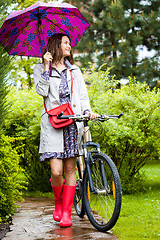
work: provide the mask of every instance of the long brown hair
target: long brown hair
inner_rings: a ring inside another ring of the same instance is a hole
[[[48,49],[48,52],[50,52],[53,58],[53,62],[57,63],[58,61],[59,63],[63,56],[63,53],[61,47],[62,38],[63,36],[67,36],[70,39],[67,34],[59,33],[55,34],[54,34],[49,38],[47,46],[47,49],[43,55],[42,58],[43,63],[44,61],[43,57],[46,52]],[[70,62],[72,64],[74,63],[72,50],[71,49],[70,56],[64,57],[67,58]]]

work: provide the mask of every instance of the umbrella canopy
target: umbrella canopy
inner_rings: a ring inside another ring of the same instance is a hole
[[[0,30],[0,41],[6,48],[9,54],[12,55],[28,56],[37,57],[41,57],[46,49],[47,42],[49,37],[56,33],[62,33],[67,34],[70,38],[72,47],[76,45],[82,37],[85,32],[89,27],[90,25],[84,17],[77,8],[67,3],[63,3],[57,2],[49,3],[37,2],[24,10],[15,11],[10,14],[5,20]]]

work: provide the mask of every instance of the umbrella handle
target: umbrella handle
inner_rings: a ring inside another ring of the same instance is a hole
[[[53,75],[52,74],[52,63],[50,61],[50,63],[49,76]]]

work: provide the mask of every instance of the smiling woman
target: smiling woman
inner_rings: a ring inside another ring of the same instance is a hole
[[[43,56],[43,63],[35,65],[34,73],[34,77],[36,90],[39,95],[43,96],[44,100],[44,106],[41,117],[41,127],[40,146],[39,151],[41,155],[40,158],[41,161],[48,160],[50,161],[51,173],[51,178],[50,180],[55,199],[55,210],[53,214],[54,221],[60,221],[60,227],[68,227],[72,225],[71,212],[76,186],[76,175],[75,170],[76,158],[81,152],[81,141],[83,130],[83,124],[73,122],[67,126],[57,129],[51,122],[50,117],[47,113],[58,109],[62,109],[62,105],[68,104],[69,107],[73,109],[72,114],[88,114],[92,119],[98,115],[91,112],[89,100],[86,87],[80,69],[75,65],[73,65],[73,58],[70,38],[65,34],[59,33],[51,36],[48,41],[47,50]],[[63,166],[64,168],[64,173],[65,179],[63,179]]]
[[[70,56],[71,49],[70,40],[67,36],[63,36],[61,44],[61,47],[63,54],[64,57]]]
[[[68,36],[64,34],[56,34],[56,38],[55,35],[53,35],[49,38],[47,48],[47,53],[45,52],[46,53],[42,56],[43,63],[44,61],[44,56],[45,54],[46,59],[45,60],[50,62],[51,60],[52,62],[52,66],[57,67],[55,68],[61,67],[61,69],[58,69],[60,72],[66,67],[64,63],[64,58],[66,59],[72,64],[74,63],[73,58],[73,54],[71,48],[71,44],[70,40]],[[50,64],[49,65],[47,61],[47,64],[45,64],[45,71],[47,70],[48,72]]]

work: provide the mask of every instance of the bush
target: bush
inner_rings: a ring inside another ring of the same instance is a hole
[[[100,113],[117,114],[124,112],[124,116],[118,120],[113,120],[103,123],[102,128],[102,133],[96,136],[98,132],[92,131],[92,134],[96,141],[100,143],[102,152],[107,153],[113,160],[117,166],[120,174],[124,194],[129,193],[143,189],[143,176],[139,171],[147,161],[151,161],[159,159],[160,153],[160,135],[159,131],[160,127],[160,92],[155,90],[150,90],[147,84],[136,83],[133,79],[130,78],[130,83],[119,88],[119,81],[110,76],[109,69],[106,72],[102,71],[97,72],[93,71],[89,76],[85,75],[90,83],[88,90],[93,111]],[[38,151],[40,128],[40,118],[43,101],[41,97],[34,91],[36,89],[17,91],[14,88],[9,95],[9,99],[13,103],[5,122],[6,134],[15,138],[14,146],[20,157],[20,163],[25,170],[25,174],[29,182],[28,190],[51,191],[49,180],[50,176],[50,170],[49,163],[40,163]]]
[[[151,91],[146,83],[136,83],[135,80],[130,78],[130,84],[121,86],[120,90],[116,88],[116,84],[119,82],[109,77],[109,70],[106,72],[99,71],[98,73],[92,72],[89,78],[91,85],[88,89],[92,105],[93,111],[103,114],[119,114],[123,111],[124,115],[120,120],[110,120],[102,125],[103,130],[101,134],[96,137],[96,141],[100,143],[102,151],[108,154],[113,160],[117,166],[120,174],[123,190],[123,192],[128,193],[141,190],[143,187],[142,175],[139,171],[146,162],[156,160],[160,158],[160,135],[159,131],[160,127],[160,92],[155,90],[155,89]],[[92,135],[96,135],[97,133],[93,132]]]
[[[15,149],[12,148],[12,144],[15,139],[8,137],[4,135],[4,122],[6,118],[8,112],[9,106],[7,99],[7,95],[9,91],[9,89],[7,85],[8,81],[7,75],[11,67],[11,58],[6,52],[4,48],[0,45],[0,127],[0,182],[0,221],[7,221],[14,212],[15,208],[14,204],[16,200],[21,200],[21,191],[23,187],[23,183],[18,179],[18,176],[21,171],[19,164],[19,157]]]
[[[23,168],[25,170],[24,173],[27,179],[28,183],[28,190],[30,191],[34,190],[45,191],[50,191],[51,189],[49,181],[50,175],[50,168],[48,163],[43,163],[39,162],[39,156],[38,152],[40,135],[40,120],[42,108],[42,98],[36,93],[34,88],[30,90],[23,90],[17,91],[14,87],[8,96],[8,101],[12,102],[12,105],[8,113],[8,116],[5,121],[5,130],[8,135],[16,138],[14,146],[18,153],[20,157],[20,164]]]
[[[0,143],[0,181],[1,185],[0,186],[0,221],[7,221],[14,212],[15,210],[15,205],[14,205],[17,200],[22,200],[21,193],[21,191],[24,187],[23,188],[24,184],[20,179],[19,181],[19,174],[23,172],[19,166],[19,157],[15,149],[12,148],[12,143],[15,139],[2,135],[1,134]]]
[[[33,191],[37,190],[38,191],[47,192],[51,190],[51,186],[49,181],[50,175],[50,166],[49,162],[40,162],[39,160],[38,145],[34,139],[29,140],[28,138],[25,139],[24,154],[23,163],[23,167],[25,171],[25,176],[27,177],[28,185],[28,191]],[[39,133],[38,136],[39,138]]]

